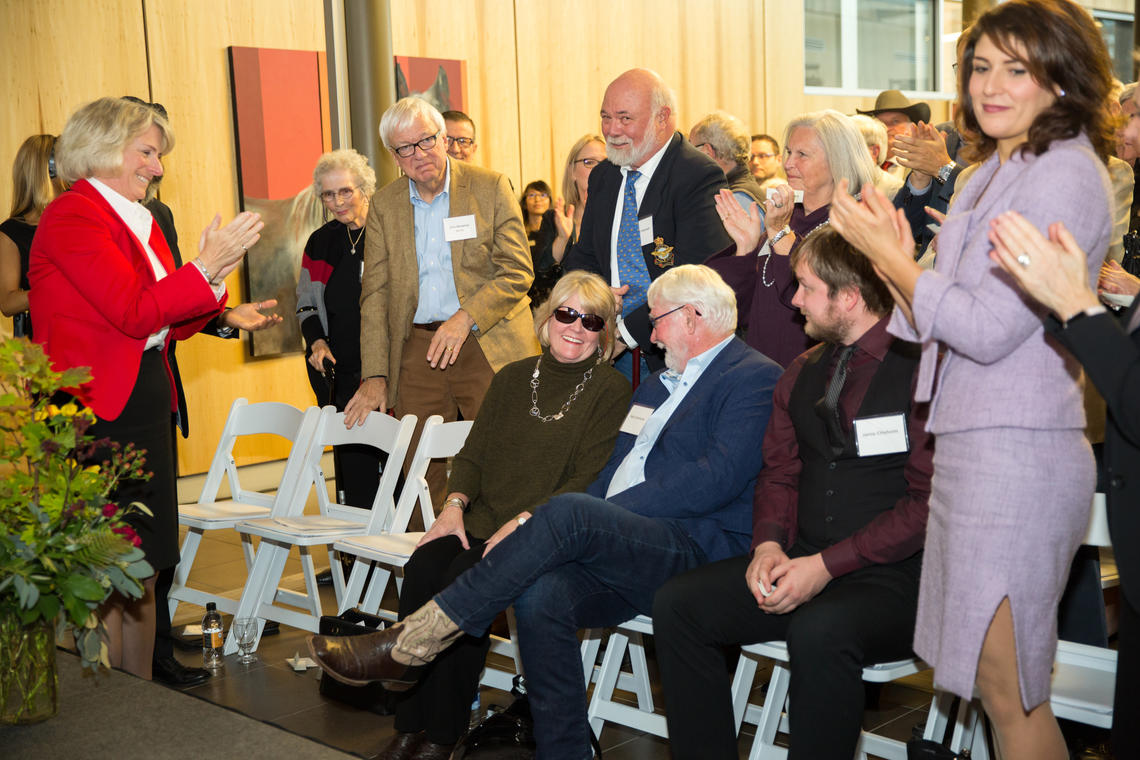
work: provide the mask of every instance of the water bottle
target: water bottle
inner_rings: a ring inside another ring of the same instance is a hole
[[[202,621],[203,649],[203,664],[205,668],[215,670],[223,666],[223,644],[224,640],[221,615],[216,611],[216,603],[208,602],[206,608],[206,612]]]

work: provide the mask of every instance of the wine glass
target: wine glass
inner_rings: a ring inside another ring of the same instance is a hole
[[[258,623],[258,618],[241,618],[233,620],[233,633],[237,638],[240,656],[238,660],[244,664],[248,664],[257,661],[257,656],[252,651],[257,641]]]

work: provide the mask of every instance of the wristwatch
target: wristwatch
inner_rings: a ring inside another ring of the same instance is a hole
[[[957,166],[954,161],[950,161],[949,163],[939,168],[935,178],[940,184],[945,184],[949,179],[951,174]]]
[[[769,240],[769,247],[773,246],[787,235],[792,232],[790,225],[785,225],[784,228],[775,233]]]

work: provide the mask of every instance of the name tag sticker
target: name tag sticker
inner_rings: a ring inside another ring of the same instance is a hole
[[[905,415],[901,413],[859,418],[853,421],[854,430],[858,455],[862,457],[908,452],[909,446]]]
[[[641,404],[634,404],[630,409],[620,429],[620,432],[628,433],[635,436],[639,435],[642,429],[652,414],[654,409]]]
[[[464,215],[465,216],[452,217],[444,219],[444,234],[446,242],[453,242],[476,238],[476,226],[474,214]]]
[[[640,240],[640,244],[644,246],[654,242],[653,225],[653,217],[651,215],[638,220],[638,227]]]

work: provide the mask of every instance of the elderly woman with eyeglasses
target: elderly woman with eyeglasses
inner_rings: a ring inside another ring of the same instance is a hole
[[[360,342],[360,295],[368,204],[376,185],[375,173],[363,155],[351,148],[326,152],[319,158],[313,173],[313,187],[332,219],[312,233],[305,245],[297,289],[297,314],[306,344],[310,379],[320,403],[330,403],[342,411],[359,386],[361,371]],[[337,446],[337,488],[344,493],[345,504],[370,508],[378,483],[378,462],[376,450],[366,446]],[[326,376],[325,361],[333,367],[334,372]],[[318,375],[325,375],[328,386],[323,387]]]
[[[557,494],[582,491],[592,483],[610,455],[632,394],[628,381],[607,363],[614,346],[616,303],[608,285],[595,274],[574,270],[561,279],[536,317],[537,332],[544,352],[507,365],[495,375],[461,452],[454,458],[443,509],[404,568],[405,579],[400,599],[400,619],[419,608],[485,555],[531,515],[529,510]],[[464,732],[490,640],[467,636],[431,664],[430,671],[397,707],[395,726],[399,732],[382,757],[443,757]]]

